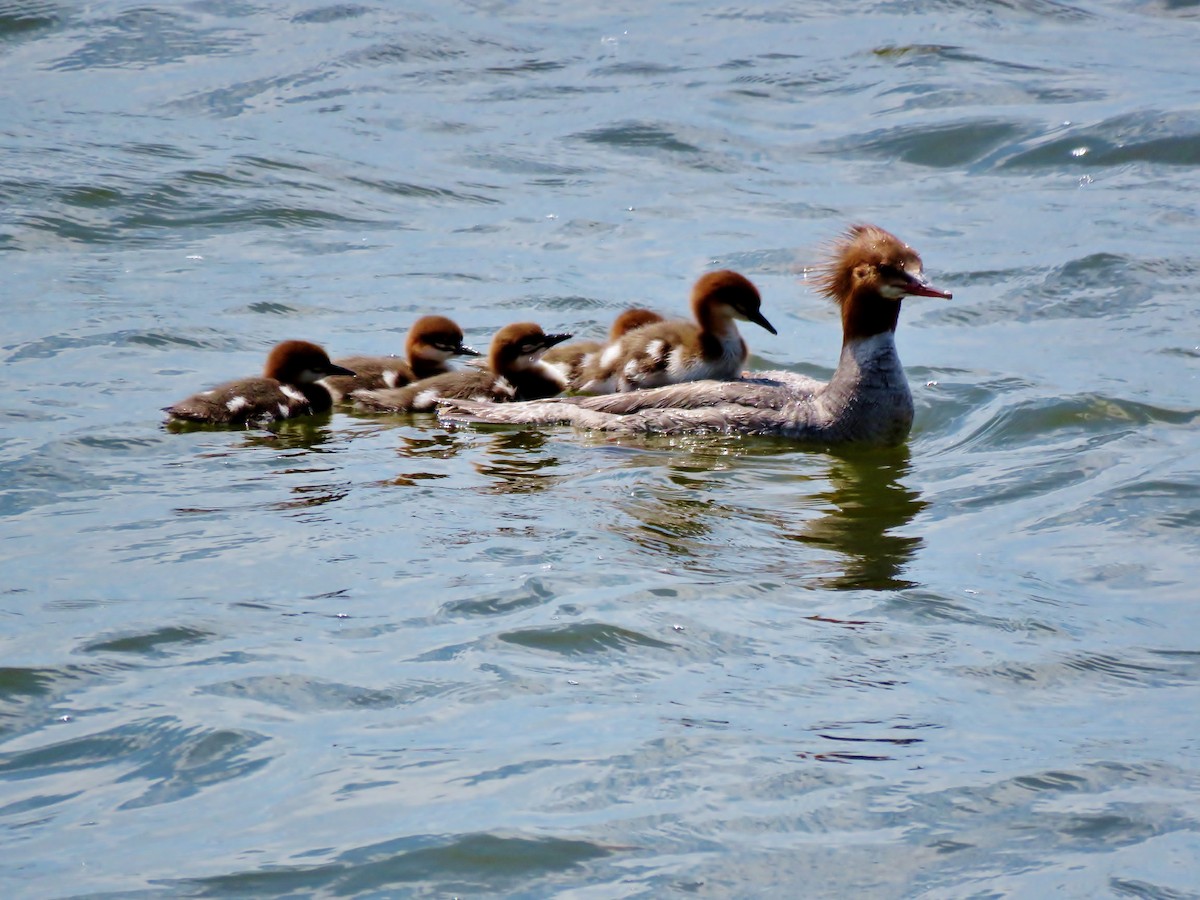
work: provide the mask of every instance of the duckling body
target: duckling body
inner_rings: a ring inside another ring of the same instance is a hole
[[[604,348],[635,329],[664,321],[663,317],[654,311],[642,308],[628,308],[618,315],[611,324],[608,342],[588,340],[576,341],[554,347],[547,351],[542,358],[544,362],[559,371],[570,388],[579,389],[585,372]]]
[[[191,396],[165,408],[168,423],[194,423],[220,425],[264,425],[279,420],[328,411],[332,405],[332,395],[319,381],[328,376],[349,376],[354,374],[352,370],[331,362],[323,347],[305,341],[285,341],[275,346],[269,354],[262,376],[229,381]]]
[[[501,403],[519,400],[534,400],[553,396],[565,389],[566,382],[559,372],[541,361],[542,354],[549,348],[570,338],[571,334],[545,334],[538,325],[531,323],[516,323],[500,329],[493,339],[489,350],[487,368],[474,368],[441,374],[417,381],[400,388],[356,391],[350,397],[359,408],[390,412],[431,412],[441,399],[459,398]]]
[[[335,363],[354,372],[353,376],[339,375],[326,378],[323,382],[336,401],[340,401],[356,390],[370,390],[401,387],[415,381],[452,371],[448,363],[454,356],[479,356],[478,352],[463,344],[464,335],[460,327],[451,319],[438,315],[423,316],[413,324],[407,335],[405,358],[393,356],[353,356],[336,359]]]
[[[743,276],[728,269],[704,274],[693,287],[691,303],[695,321],[660,322],[641,326],[612,342],[593,358],[578,380],[578,389],[585,392],[603,394],[636,390],[705,379],[727,380],[738,377],[748,355],[748,349],[736,325],[736,320],[755,322],[773,334],[778,333],[760,312],[761,298],[755,286]]]

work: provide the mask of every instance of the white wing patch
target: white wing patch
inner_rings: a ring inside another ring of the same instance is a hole
[[[619,341],[610,345],[603,350],[599,357],[599,366],[606,368],[611,367],[617,360],[620,356],[623,348]]]
[[[399,372],[394,370],[384,370],[382,374],[382,380],[388,388],[396,388],[399,377]]]
[[[304,394],[288,385],[280,384],[280,391],[288,398],[298,403],[306,404],[308,400]]]
[[[440,396],[440,392],[436,389],[429,388],[419,392],[414,399],[412,405],[413,410],[431,410],[435,405],[436,401]]]
[[[501,376],[497,376],[492,386],[492,390],[497,394],[510,399],[514,399],[517,393],[516,388],[506,379]],[[491,397],[483,396],[483,400],[494,399]]]
[[[246,397],[239,395],[233,397],[225,403],[227,409],[231,414],[235,414],[250,405]]]
[[[287,405],[283,403],[279,403],[278,408],[280,415],[284,418],[288,418],[290,413],[290,409]]]

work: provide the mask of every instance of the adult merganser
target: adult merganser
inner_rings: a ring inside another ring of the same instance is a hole
[[[584,371],[577,385],[580,391],[605,394],[706,379],[731,379],[739,376],[749,352],[736,326],[736,320],[754,322],[775,335],[777,331],[760,312],[761,298],[755,286],[743,276],[730,270],[720,270],[702,275],[693,288],[691,303],[696,322],[679,321],[665,322],[640,327],[607,346]]]
[[[591,362],[607,346],[603,341],[583,340],[557,346],[547,351],[542,358],[545,363],[559,370],[569,386],[578,387],[581,383],[581,377]],[[646,325],[663,322],[664,318],[656,312],[642,308],[629,308],[620,313],[614,320],[610,328],[608,344],[615,342],[630,332]]]
[[[350,398],[361,408],[380,411],[401,412],[432,411],[440,398],[466,398],[496,402],[539,399],[554,396],[566,387],[565,381],[557,371],[540,361],[546,349],[570,338],[572,334],[545,334],[537,324],[517,323],[502,327],[493,338],[489,351],[487,369],[475,368],[441,374],[393,389],[355,391]]]
[[[271,422],[330,410],[332,395],[319,381],[330,375],[353,376],[354,371],[331,362],[323,348],[310,342],[290,340],[276,345],[268,356],[262,376],[230,381],[194,395],[163,409],[168,415],[167,421],[230,425],[263,425]]]
[[[326,378],[323,382],[337,401],[341,401],[353,391],[401,387],[417,380],[452,371],[447,362],[454,356],[480,356],[479,352],[463,344],[464,335],[460,327],[449,318],[438,315],[420,317],[411,327],[406,338],[406,360],[395,356],[376,357],[366,356],[354,356],[336,359],[334,363],[354,371],[354,376],[339,375]]]
[[[840,306],[843,334],[842,352],[834,374],[828,384],[787,372],[766,372],[729,382],[705,381],[610,396],[562,398],[558,400],[496,406],[458,401],[446,404],[440,412],[445,421],[575,425],[586,428],[624,433],[726,433],[781,436],[824,445],[855,443],[890,445],[901,443],[910,431],[913,415],[912,395],[895,347],[894,335],[903,296],[921,296],[951,299],[953,294],[934,288],[924,278],[920,257],[913,249],[888,232],[874,225],[855,225],[833,246],[830,261],[818,271],[818,289]]]

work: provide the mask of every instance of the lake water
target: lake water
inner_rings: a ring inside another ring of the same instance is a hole
[[[874,897],[1200,898],[1200,326],[1194,293],[1200,276],[1200,4],[1183,0],[665,3],[407,2],[0,0],[3,309],[0,484],[0,892],[5,897]],[[912,438],[897,452],[825,453],[760,438],[613,439],[569,430],[446,430],[435,419],[335,414],[268,432],[165,432],[159,408],[217,380],[255,373],[273,342],[300,336],[340,354],[396,352],[418,314],[452,315],[477,347],[512,320],[597,337],[629,302],[682,313],[691,281],[709,267],[735,267],[757,282],[779,337],[747,328],[755,365],[828,376],[839,352],[836,314],[802,278],[824,244],[856,220],[890,228],[922,252],[929,277],[956,297],[906,302],[897,338],[918,406]]]

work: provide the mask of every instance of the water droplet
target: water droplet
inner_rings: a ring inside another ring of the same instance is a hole
[[[1077,147],[1070,152],[1073,157],[1081,157],[1085,155],[1089,152],[1089,148],[1085,147]]]

